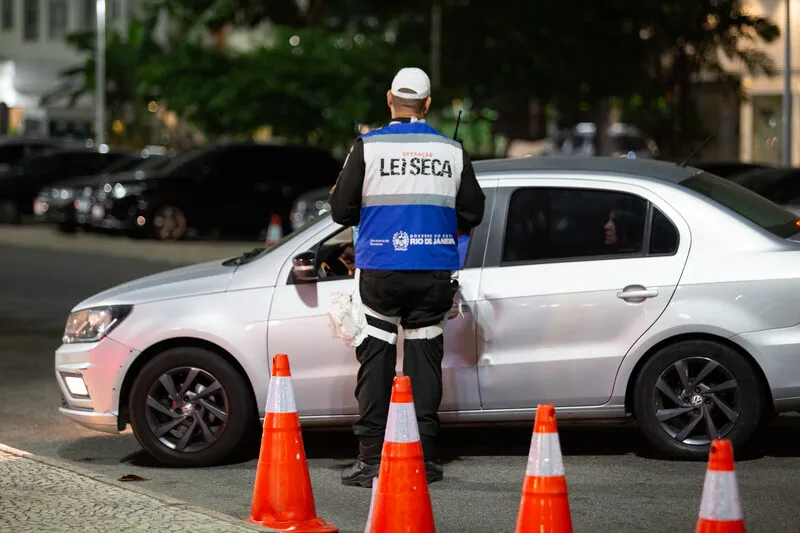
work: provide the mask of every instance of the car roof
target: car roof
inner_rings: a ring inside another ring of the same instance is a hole
[[[613,173],[648,181],[660,181],[676,184],[702,171],[692,166],[683,167],[675,163],[650,159],[632,159],[602,156],[582,157],[527,157],[483,160],[473,162],[473,167],[479,180],[491,178],[498,174],[553,172],[583,172],[585,179],[592,179],[591,173]],[[577,177],[581,178],[580,174],[569,178]]]

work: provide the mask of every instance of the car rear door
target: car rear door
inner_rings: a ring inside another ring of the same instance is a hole
[[[483,409],[531,408],[542,402],[564,407],[602,405],[610,398],[617,370],[630,347],[650,328],[668,305],[679,281],[689,251],[689,228],[678,213],[651,191],[634,185],[611,181],[558,178],[525,178],[499,182],[487,254],[477,297],[477,320],[480,333],[478,371]],[[612,208],[616,218],[609,223]]]

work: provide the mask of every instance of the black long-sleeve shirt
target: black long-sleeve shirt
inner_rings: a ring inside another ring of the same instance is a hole
[[[329,203],[333,220],[344,226],[357,226],[360,222],[360,215],[365,168],[363,145],[362,139],[358,138],[349,153],[342,170],[331,192]],[[462,149],[463,159],[463,167],[459,189],[456,198],[456,210],[459,232],[465,234],[481,223],[484,214],[485,202],[485,195],[477,180],[469,155],[466,150]]]

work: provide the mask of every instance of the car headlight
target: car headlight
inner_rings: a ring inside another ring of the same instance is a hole
[[[63,344],[97,342],[103,338],[131,312],[133,306],[126,305],[108,306],[84,309],[71,313],[67,320],[62,340]]]

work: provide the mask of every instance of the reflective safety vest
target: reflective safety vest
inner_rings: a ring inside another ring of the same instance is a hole
[[[362,197],[361,215],[356,246],[356,266],[361,269],[392,270],[459,270],[460,264],[457,243],[458,226],[455,205],[463,167],[463,153],[460,143],[445,136],[422,121],[407,123],[392,123],[385,127],[362,135],[365,169]]]

